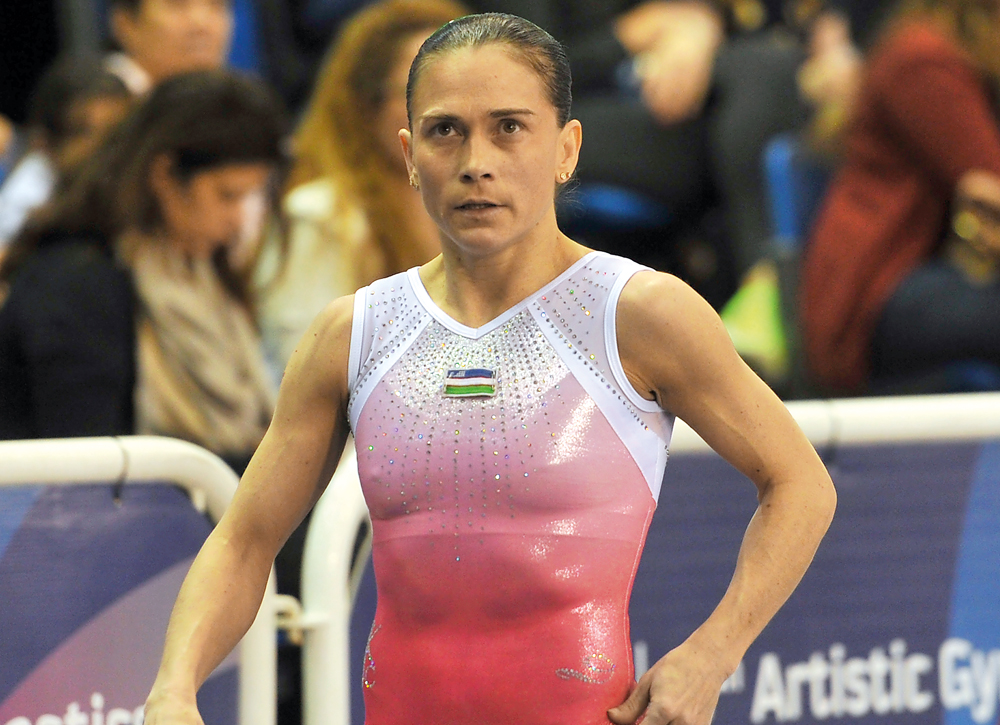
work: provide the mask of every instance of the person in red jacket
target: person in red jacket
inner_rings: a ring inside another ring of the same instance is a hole
[[[832,392],[855,393],[878,388],[880,381],[927,373],[952,361],[973,359],[1000,364],[1000,285],[988,271],[1000,253],[998,241],[1000,200],[1000,129],[991,91],[1000,78],[1000,7],[996,0],[925,0],[909,4],[872,50],[846,145],[845,162],[833,181],[805,252],[801,299],[806,361],[817,384]]]

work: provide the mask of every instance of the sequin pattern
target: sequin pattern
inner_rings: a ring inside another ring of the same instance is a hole
[[[411,347],[412,360],[419,360],[419,367],[395,365],[382,380],[378,406],[367,406],[362,416],[375,432],[368,447],[371,482],[382,481],[383,501],[369,503],[380,516],[425,512],[424,522],[434,521],[428,533],[469,530],[487,531],[485,518],[500,516],[515,518],[521,493],[531,494],[532,477],[541,465],[562,457],[550,410],[554,405],[566,406],[566,400],[552,400],[541,393],[557,389],[569,372],[528,315],[523,313],[481,340],[465,340],[439,325],[430,325]],[[447,369],[454,367],[490,367],[498,369],[495,396],[457,400],[441,395]],[[456,562],[461,555],[456,545]]]
[[[381,628],[381,626],[373,624],[366,643],[364,655],[364,667],[362,675],[362,683],[364,688],[368,689],[375,685],[375,676],[376,666],[371,653],[371,646],[372,640]]]
[[[448,711],[453,722],[535,723],[546,708],[560,707],[579,723],[598,719],[627,693],[630,676],[627,611],[631,583],[655,501],[644,469],[656,466],[636,459],[629,440],[665,446],[652,415],[630,402],[616,383],[600,334],[613,274],[593,285],[578,278],[593,271],[583,267],[488,326],[474,331],[457,327],[407,289],[408,280],[397,278],[366,292],[366,345],[352,390],[351,413],[358,450],[359,473],[373,523],[373,553],[379,596],[376,624],[365,655],[365,707],[381,724],[431,720]],[[457,398],[442,395],[448,369],[484,369],[496,372],[494,396]],[[426,682],[459,681],[462,687],[428,688]],[[376,660],[379,664],[379,688],[373,687]]]
[[[616,664],[603,654],[597,653],[587,657],[581,665],[581,669],[563,668],[556,670],[556,675],[562,679],[576,679],[589,684],[602,684],[606,682],[613,676]]]

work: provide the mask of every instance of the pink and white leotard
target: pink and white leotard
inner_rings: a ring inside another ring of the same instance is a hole
[[[454,321],[432,302],[415,269],[375,283],[356,294],[350,361],[350,421],[357,445],[359,473],[373,524],[373,561],[379,597],[365,658],[364,689],[368,725],[587,725],[607,723],[606,710],[624,701],[634,680],[627,610],[631,588],[664,469],[673,418],[635,392],[622,370],[616,342],[615,311],[623,285],[641,267],[627,259],[591,252],[540,291],[477,330]],[[479,395],[462,397],[446,386],[448,371],[480,371]]]

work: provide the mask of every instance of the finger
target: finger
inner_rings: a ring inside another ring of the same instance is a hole
[[[633,725],[645,710],[649,702],[649,691],[650,685],[647,677],[640,680],[627,699],[620,705],[607,711],[608,719],[617,725]]]

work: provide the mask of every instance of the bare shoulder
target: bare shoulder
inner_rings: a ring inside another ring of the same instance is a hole
[[[639,272],[624,287],[618,306],[617,317],[617,337],[623,367],[636,389],[658,399],[663,407],[674,411],[678,391],[699,387],[707,378],[743,373],[745,367],[734,349],[718,315],[706,301],[688,285],[673,275],[656,272]]]
[[[348,295],[332,301],[318,314],[300,340],[288,363],[281,385],[281,397],[286,397],[296,389],[312,395],[329,395],[339,400],[347,395],[347,372],[353,321],[354,295]]]
[[[665,333],[683,334],[690,326],[688,322],[702,323],[717,320],[718,316],[707,302],[686,283],[671,274],[652,271],[643,271],[635,274],[624,287],[619,303],[618,326],[621,331],[634,326],[639,327],[651,326],[657,328],[663,327]]]

